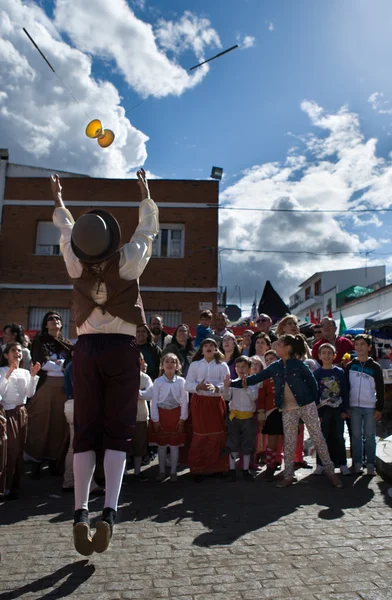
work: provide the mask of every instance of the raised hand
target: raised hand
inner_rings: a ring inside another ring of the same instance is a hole
[[[148,183],[145,171],[143,168],[142,168],[137,171],[138,183],[140,191],[141,191],[142,199],[143,200],[150,197],[150,195]]]
[[[10,379],[9,378],[13,372],[15,370],[19,368],[19,360],[15,360],[10,363],[8,371],[6,375],[6,379]]]
[[[231,386],[231,378],[230,374],[226,374],[224,378],[224,387],[226,388],[230,388]]]
[[[41,368],[41,364],[38,362],[37,362],[33,365],[31,365],[30,369],[30,373],[33,377],[37,375]]]
[[[56,174],[50,176],[50,180],[53,199],[56,207],[64,207],[64,205],[62,199],[62,187],[61,185],[59,176]]]

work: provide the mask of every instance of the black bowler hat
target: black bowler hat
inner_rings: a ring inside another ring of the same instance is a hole
[[[93,210],[77,219],[72,230],[71,244],[74,254],[83,262],[93,264],[102,262],[110,258],[119,249],[121,237],[120,227],[116,219],[109,213],[103,210]]]

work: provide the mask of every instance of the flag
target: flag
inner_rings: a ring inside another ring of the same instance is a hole
[[[256,305],[256,300],[254,300],[251,311],[250,318],[251,321],[255,322],[258,316],[258,313]]]
[[[340,312],[340,318],[339,331],[339,335],[343,335],[347,328],[344,318],[341,311]]]
[[[317,320],[312,309],[310,309],[310,322],[313,324],[317,324]]]
[[[333,319],[332,307],[330,306],[329,310],[328,315],[329,318]]]

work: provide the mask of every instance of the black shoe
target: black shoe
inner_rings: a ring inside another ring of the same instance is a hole
[[[109,545],[113,532],[113,528],[116,520],[117,512],[113,509],[109,507],[105,507],[103,511],[101,519],[96,523],[96,531],[93,537],[92,541],[94,549],[97,553],[102,553],[106,551]]]
[[[149,480],[149,478],[145,475],[142,473],[138,473],[140,474],[134,474],[133,479],[134,481],[141,482],[148,482]]]
[[[94,550],[90,533],[88,514],[88,511],[85,509],[77,509],[74,514],[73,534],[74,540],[74,544],[76,551],[80,554],[84,556],[89,556],[93,554]]]
[[[30,478],[33,480],[40,480],[41,476],[41,463],[37,462],[32,462]]]
[[[234,469],[230,469],[227,476],[226,480],[229,482],[235,482],[236,480],[236,470]]]
[[[19,496],[17,491],[15,490],[11,490],[8,494],[4,495],[3,500],[7,502],[8,501],[10,501],[17,500]]]
[[[253,482],[255,478],[250,472],[249,470],[244,470],[242,471],[243,475],[243,478],[248,481],[252,481]]]

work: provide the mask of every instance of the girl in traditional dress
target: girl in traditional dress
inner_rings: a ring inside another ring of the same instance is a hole
[[[177,482],[177,469],[180,446],[184,446],[186,439],[184,424],[188,417],[188,396],[185,390],[185,380],[179,376],[181,369],[180,361],[175,354],[169,353],[164,356],[161,362],[161,376],[156,379],[153,386],[151,406],[151,417],[149,431],[149,445],[158,445],[159,473],[156,480],[162,483],[166,478],[165,471],[167,448],[170,447],[170,482]]]
[[[229,368],[224,361],[224,357],[219,350],[215,340],[207,338],[200,345],[194,357],[189,369],[185,384],[185,389],[192,394],[190,405],[190,409],[192,424],[192,439],[188,456],[188,460],[191,473],[195,476],[195,480],[200,481],[204,475],[209,474],[227,472],[229,467],[228,456],[220,456],[226,442],[226,427],[225,423],[226,411],[226,404],[221,394],[224,378],[229,372]]]
[[[0,403],[5,412],[6,422],[6,439],[3,435],[2,445],[7,446],[2,449],[3,458],[5,455],[5,476],[1,476],[1,486],[0,493],[4,495],[4,500],[11,500],[17,497],[24,468],[23,453],[27,435],[27,412],[25,406],[27,398],[33,396],[39,379],[37,374],[41,368],[40,362],[30,367],[30,372],[22,368],[23,362],[23,349],[20,343],[14,343],[6,345],[0,364]]]

